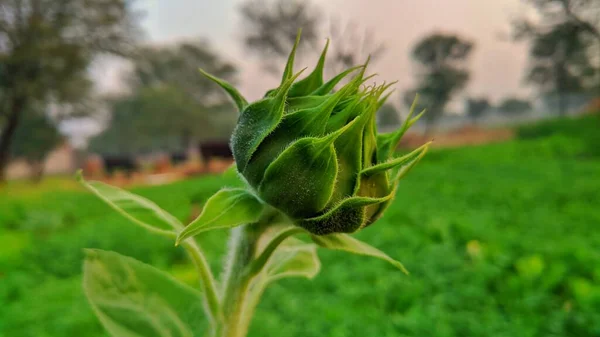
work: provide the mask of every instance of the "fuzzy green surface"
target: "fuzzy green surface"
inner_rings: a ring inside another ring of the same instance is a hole
[[[592,127],[600,125],[600,118],[592,116],[579,121],[569,121],[568,128],[555,132],[557,125],[524,131],[528,139],[499,144],[430,152],[400,183],[397,196],[378,224],[359,232],[356,236],[401,261],[412,274],[408,277],[382,261],[332,251],[318,250],[324,267],[314,280],[285,279],[268,288],[257,311],[248,336],[416,336],[600,336],[600,156]],[[18,182],[0,192],[0,337],[106,336],[88,305],[81,288],[82,248],[97,248],[115,251],[172,272],[179,279],[195,286],[195,273],[186,261],[184,251],[169,241],[130,224],[94,197],[69,182],[63,190],[55,180],[34,189]],[[224,181],[217,177],[205,177],[159,187],[133,189],[187,223],[191,205],[205,200],[220,188]],[[213,231],[200,235],[199,239],[214,270],[220,268],[227,231]]]

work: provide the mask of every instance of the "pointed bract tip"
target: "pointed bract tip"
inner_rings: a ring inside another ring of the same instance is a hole
[[[228,94],[235,104],[241,113],[248,104],[248,102],[241,94],[241,93],[228,82],[222,79],[216,77],[208,73],[201,68],[198,68],[199,72],[207,78],[212,81],[218,85]]]
[[[320,58],[324,59],[325,58],[328,51],[328,50],[330,43],[330,39],[328,38],[327,37],[326,42],[324,48],[321,54]]]
[[[295,60],[295,57],[300,41],[302,29],[300,27],[297,32],[296,38],[294,44],[290,53],[288,57],[282,78],[281,83],[282,86],[288,78],[292,77],[294,64]]]
[[[277,95],[276,93],[275,97],[278,97],[283,94],[287,94],[287,93],[294,82],[307,68],[305,67],[295,74],[288,79],[283,82],[277,90]]]
[[[364,65],[365,70],[368,66],[371,60],[371,55],[370,53],[367,57],[367,59],[365,63],[364,64]]]
[[[415,117],[412,119],[416,122],[419,119],[426,113],[427,109],[426,108],[424,109]]]
[[[330,145],[353,125],[357,122],[359,118],[355,117],[354,119],[339,129],[328,134],[321,138],[319,139],[322,140],[324,144]]]
[[[419,96],[419,94],[417,93],[414,98],[409,110],[409,113],[407,117],[407,120],[409,120],[412,116],[416,108],[418,102]]]

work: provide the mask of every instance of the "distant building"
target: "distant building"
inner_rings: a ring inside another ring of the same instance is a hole
[[[68,142],[64,142],[48,154],[44,162],[44,174],[49,175],[67,175],[72,174],[75,172],[77,165],[76,151]],[[34,173],[29,164],[24,159],[16,158],[11,161],[6,169],[6,175],[8,179],[22,179],[31,177]]]

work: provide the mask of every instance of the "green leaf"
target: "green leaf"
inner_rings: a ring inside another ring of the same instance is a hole
[[[257,198],[246,190],[239,188],[233,189],[222,189],[208,199],[200,215],[193,221],[178,235],[176,243],[178,245],[181,241],[205,231],[223,228],[232,228],[247,223],[252,223],[258,221],[263,210],[264,206]]]
[[[189,337],[202,336],[206,328],[202,303],[201,294],[192,288],[181,283],[162,271],[131,258],[107,251],[87,249],[83,272],[83,281],[84,291],[95,313],[104,327],[114,337]]]
[[[247,100],[242,96],[240,92],[231,85],[231,84],[224,80],[218,78],[206,72],[202,69],[198,69],[202,74],[217,84],[224,90],[227,92],[234,102],[237,107],[239,112],[242,112],[248,104]]]
[[[317,253],[317,246],[313,244],[307,243],[292,237],[284,241],[274,253],[265,267],[264,272],[266,276],[266,284],[280,279],[290,277],[303,277],[309,279],[314,278],[320,270],[321,265]]]
[[[378,258],[387,261],[407,274],[409,273],[401,263],[393,259],[386,254],[375,248],[352,237],[346,234],[330,234],[332,235],[321,236],[311,235],[312,240],[318,245],[325,248],[344,251],[360,255],[364,255]]]
[[[238,172],[236,164],[234,162],[220,175],[230,184],[226,186],[229,187],[237,187],[242,188],[246,186],[247,186],[247,184],[243,176]]]
[[[181,230],[184,226],[179,220],[148,199],[142,197],[110,185],[96,181],[85,181],[82,176],[81,172],[78,172],[77,179],[83,186],[97,196],[112,208],[122,215],[136,224],[150,231],[161,234],[175,236],[175,230]]]

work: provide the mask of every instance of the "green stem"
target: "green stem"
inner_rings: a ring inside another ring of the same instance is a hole
[[[282,214],[274,209],[268,209],[263,214],[258,222],[244,225],[232,229],[228,249],[229,253],[225,267],[222,286],[222,306],[223,320],[218,329],[218,337],[246,337],[254,309],[262,290],[252,296],[249,295],[254,280],[266,264],[269,258],[278,246],[288,237],[301,231],[293,228],[281,231],[267,246],[257,258],[258,243],[265,231],[273,225],[288,220]]]
[[[190,256],[198,272],[200,280],[201,287],[204,294],[205,310],[207,312],[214,334],[218,328],[222,323],[223,319],[215,280],[207,261],[201,249],[193,239],[187,239],[182,245]]]
[[[247,333],[250,317],[245,317],[251,313],[244,313],[245,304],[249,286],[251,279],[246,271],[248,267],[251,263],[256,249],[256,245],[260,232],[259,224],[249,224],[232,229],[229,250],[230,253],[224,277],[224,282],[223,311],[225,319],[222,331],[222,337],[244,337]]]

